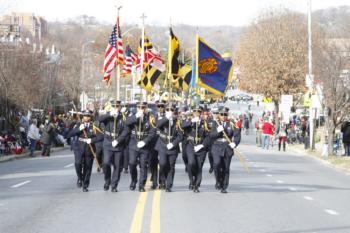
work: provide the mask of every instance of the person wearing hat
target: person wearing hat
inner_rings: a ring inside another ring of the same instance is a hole
[[[177,157],[180,151],[179,144],[182,140],[183,135],[182,135],[181,131],[177,130],[177,121],[174,115],[175,106],[168,105],[165,110],[165,117],[158,120],[157,124],[157,128],[159,133],[159,137],[157,141],[155,149],[158,151],[159,157],[159,162],[160,170],[159,168],[160,186],[161,189],[166,189],[166,192],[171,192],[172,187],[174,178],[175,170],[175,165]]]
[[[236,148],[239,143],[239,139],[234,135],[234,125],[229,122],[228,115],[228,108],[224,108],[220,110],[220,114],[219,119],[214,121],[213,126],[210,133],[210,137],[213,142],[211,148],[211,152],[213,156],[214,168],[214,172],[216,180],[215,188],[221,190],[221,193],[227,193],[227,189],[229,184],[230,168],[231,159],[234,154],[234,148]]]
[[[185,149],[187,155],[188,161],[187,169],[189,177],[189,189],[195,191],[193,192],[198,193],[202,178],[202,170],[203,166],[209,146],[208,133],[209,133],[206,127],[206,122],[202,118],[203,107],[198,107],[193,110],[193,114],[192,118],[184,122],[181,127],[184,131],[184,138],[187,143]]]
[[[94,144],[104,139],[100,136],[99,136],[94,133],[92,119],[92,112],[88,110],[83,111],[83,116],[82,121],[77,123],[73,129],[69,132],[67,136],[68,138],[72,137],[77,136],[77,139],[74,144],[73,148],[75,159],[75,168],[78,179],[77,182],[78,189],[79,188],[83,187],[83,192],[88,192],[88,188],[90,183],[90,179],[92,171],[93,161],[93,153],[90,148],[88,144],[92,145],[92,149],[95,150],[95,146]]]
[[[145,186],[147,178],[147,172],[150,153],[151,147],[151,143],[156,134],[156,129],[152,125],[149,117],[147,111],[146,113],[147,103],[145,102],[137,102],[137,112],[133,115],[128,118],[126,122],[128,132],[130,136],[129,149],[129,167],[131,178],[130,190],[135,190],[138,178],[137,168],[138,162],[140,166],[139,187],[139,192],[145,192]]]
[[[151,174],[151,178],[150,179],[152,183],[151,189],[156,189],[158,186],[158,167],[159,163],[158,152],[155,148],[158,139],[158,135],[156,135],[153,139],[151,143],[150,159],[149,164]],[[151,119],[154,128],[155,127],[156,127],[158,121],[164,118],[165,116],[165,106],[166,102],[162,100],[160,101],[156,101],[157,111],[158,112],[152,113]]]
[[[112,105],[111,111],[106,114],[99,117],[99,122],[104,123],[104,133],[103,148],[104,152],[103,163],[104,178],[105,182],[103,189],[107,191],[111,185],[111,192],[117,192],[118,183],[120,179],[120,175],[122,170],[122,158],[126,137],[127,139],[127,131],[124,130],[125,124],[121,111],[121,101],[115,101]],[[113,164],[113,175],[111,167]]]

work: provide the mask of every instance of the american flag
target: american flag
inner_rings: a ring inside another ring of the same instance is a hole
[[[123,57],[123,43],[121,35],[120,27],[119,22],[119,18],[118,16],[116,25],[114,27],[110,37],[109,42],[106,49],[104,63],[103,72],[104,70],[104,75],[103,80],[109,83],[111,73],[115,67],[116,63],[122,64],[124,60]]]
[[[122,72],[123,74],[124,75],[131,74],[132,70],[132,66],[133,62],[137,64],[141,62],[139,62],[139,57],[132,51],[129,45],[126,46],[125,55],[125,61]]]

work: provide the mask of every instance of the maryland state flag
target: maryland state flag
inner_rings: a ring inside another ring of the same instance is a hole
[[[154,67],[150,64],[148,64],[143,71],[141,79],[139,80],[137,84],[141,86],[141,88],[145,89],[147,91],[151,91],[155,83],[162,73],[162,72],[155,67]]]
[[[196,80],[198,85],[206,89],[210,92],[216,95],[220,96],[224,95],[228,85],[231,81],[232,75],[232,60],[224,58],[218,53],[208,45],[197,35],[197,42],[196,75]]]
[[[171,74],[174,75],[178,75],[180,66],[178,60],[180,48],[180,44],[178,39],[174,34],[172,30],[172,28],[170,28],[170,32],[169,49],[168,57],[169,61],[169,68],[171,65]]]
[[[173,79],[173,85],[176,87],[174,88],[180,89],[184,91],[188,91],[191,82],[192,76],[192,70],[190,65],[184,65],[179,69],[178,76],[178,77]]]

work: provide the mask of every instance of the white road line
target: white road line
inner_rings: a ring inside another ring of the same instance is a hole
[[[0,207],[3,207],[5,205],[2,203],[0,203]]]
[[[272,177],[272,175],[270,174],[266,174],[267,177]]]
[[[11,186],[11,188],[17,188],[22,186],[31,182],[32,181],[28,180],[23,182],[22,182],[18,184]]]
[[[277,183],[282,184],[285,182],[281,180],[276,180]]]
[[[304,196],[303,198],[306,200],[313,201],[315,199],[309,196]]]
[[[293,187],[289,187],[289,190],[292,191],[297,191],[297,189]]]
[[[339,213],[333,210],[327,209],[324,210],[324,211],[331,215],[339,215]]]
[[[266,170],[264,169],[260,169],[261,172],[266,172]]]
[[[65,168],[69,168],[74,166],[74,163],[70,163],[72,164],[69,164],[63,167]]]
[[[254,163],[253,167],[258,168],[259,166],[255,164]]]

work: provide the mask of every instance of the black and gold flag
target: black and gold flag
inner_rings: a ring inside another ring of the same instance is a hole
[[[148,64],[143,71],[141,79],[139,80],[137,84],[141,86],[141,88],[145,89],[147,91],[151,91],[155,83],[158,79],[162,73],[161,71],[154,67],[149,64]]]
[[[169,56],[169,60],[171,67],[171,74],[174,75],[178,75],[180,66],[179,63],[178,58],[179,60],[180,44],[178,38],[175,36],[172,30],[172,28],[170,28],[170,33]]]
[[[175,76],[173,80],[173,85],[178,89],[185,91],[188,91],[191,82],[192,74],[192,70],[190,65],[183,65],[179,70],[178,75],[175,79]]]
[[[153,46],[148,37],[145,33],[144,36],[144,51],[151,50],[153,49]],[[141,54],[142,52],[142,38],[140,38],[139,46],[138,49],[138,53]]]

